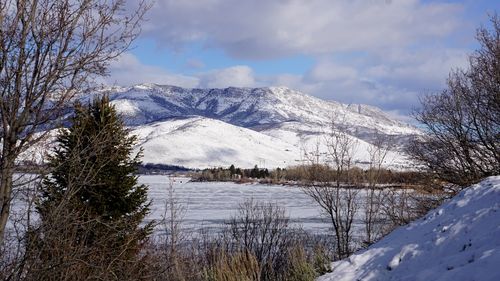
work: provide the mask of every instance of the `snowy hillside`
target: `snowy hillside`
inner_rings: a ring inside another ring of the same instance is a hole
[[[428,280],[457,281],[488,281],[500,280],[500,176],[496,176],[487,179],[478,184],[464,190],[451,200],[439,208],[432,211],[423,218],[405,227],[399,228],[379,242],[347,259],[333,263],[333,272],[319,278],[318,281],[399,280],[424,281]]]
[[[140,140],[139,146],[145,150],[143,163],[168,163],[188,167],[203,168],[219,166],[227,167],[233,164],[243,167],[250,168],[257,164],[261,167],[285,167],[289,165],[294,165],[294,161],[300,156],[299,152],[295,146],[277,139],[246,128],[239,127],[217,120],[201,117],[181,118],[135,127],[132,133],[138,135]]]
[[[262,133],[285,141],[292,144],[300,149],[304,154],[304,151],[313,152],[319,143],[319,150],[323,156],[328,150],[326,143],[329,137],[329,128],[325,126],[314,125],[297,122],[285,122],[278,126],[259,131]],[[366,169],[370,159],[369,151],[374,148],[369,138],[365,140],[351,135],[353,156],[353,160],[356,165]],[[388,152],[384,160],[383,166],[395,169],[406,168],[412,165],[411,161],[402,153],[398,149],[398,141],[401,142],[403,137],[402,135],[400,139],[390,140],[395,142],[392,150]],[[384,137],[388,138],[392,136],[385,135]],[[411,136],[405,136],[409,138]]]
[[[280,135],[274,136],[241,127],[235,126],[218,120],[197,116],[176,118],[141,126],[132,127],[132,133],[138,136],[140,141],[137,146],[144,149],[143,163],[170,164],[193,168],[226,167],[232,164],[245,168],[250,168],[256,165],[263,167],[285,167],[300,164],[303,146],[312,148],[317,138],[326,137],[322,135],[312,136],[304,139],[297,139],[295,135]],[[360,163],[369,161],[368,149],[370,144],[361,140],[357,140],[354,156],[354,161]],[[403,165],[406,159],[397,153],[391,151],[386,158],[386,164],[392,166]],[[327,147],[321,146],[320,150],[325,151]],[[294,145],[294,143],[302,143],[302,145]]]

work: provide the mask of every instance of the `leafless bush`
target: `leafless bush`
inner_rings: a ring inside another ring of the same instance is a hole
[[[315,239],[308,236],[300,229],[290,226],[289,221],[284,209],[272,203],[261,203],[250,200],[241,204],[237,214],[229,221],[224,232],[215,239],[209,239],[210,243],[204,245],[204,250],[206,263],[204,273],[205,280],[314,280],[319,274],[329,270],[330,256],[324,245]]]
[[[254,255],[260,268],[260,275],[263,280],[274,280],[280,275],[284,274],[283,270],[286,269],[286,263],[287,251],[295,241],[295,234],[289,225],[289,219],[286,215],[284,209],[272,203],[261,203],[250,200],[241,204],[237,214],[229,221],[226,237],[231,252],[248,252]]]
[[[382,195],[384,199],[381,202],[382,206],[381,206],[384,216],[390,223],[385,225],[391,230],[398,226],[405,225],[418,218],[417,212],[415,212],[416,204],[415,197],[411,195],[415,192],[414,191],[405,189],[401,190],[393,189],[387,189],[383,191]]]

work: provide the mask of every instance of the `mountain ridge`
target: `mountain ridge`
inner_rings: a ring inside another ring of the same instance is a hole
[[[169,141],[165,134],[156,136],[162,141],[153,141],[149,137],[148,145],[145,149],[145,162],[186,166],[192,168],[242,163],[246,167],[264,162],[277,164],[284,163],[293,164],[303,157],[304,150],[311,150],[317,142],[325,139],[332,128],[345,131],[358,143],[362,150],[368,150],[370,145],[381,136],[393,142],[393,159],[397,159],[397,166],[404,166],[407,161],[402,150],[409,139],[421,134],[420,130],[394,119],[377,107],[359,104],[344,104],[334,101],[327,101],[284,87],[239,88],[235,87],[216,89],[183,88],[175,86],[144,83],[129,87],[114,87],[101,90],[99,94],[106,93],[133,132],[145,137],[140,133],[148,127],[164,130],[169,122],[179,122],[179,118],[197,120],[198,126],[190,127],[191,138],[185,138],[177,132],[170,132],[169,136],[176,140],[171,144],[182,152],[177,155],[185,155],[189,160],[171,156],[150,145],[153,143],[174,155],[178,151],[172,151],[166,145]],[[208,124],[232,132],[237,135],[232,137],[233,143],[229,143],[204,125]],[[356,161],[366,163],[369,158],[366,151],[357,155]],[[252,155],[244,150],[265,152],[258,155]],[[275,141],[268,140],[265,145],[258,140],[271,138]],[[321,148],[324,155],[328,149],[324,144]],[[195,137],[204,138],[207,142],[199,142]],[[210,156],[221,161],[210,161]],[[213,151],[222,151],[220,157]],[[221,149],[222,142],[228,149]],[[254,133],[236,128],[249,129]],[[203,159],[208,162],[204,164],[199,159]],[[237,144],[246,143],[246,147]],[[254,163],[247,160],[253,158]],[[164,158],[157,157],[160,153]],[[296,156],[289,155],[293,152]]]
[[[129,104],[124,104],[129,109],[123,111],[126,117],[135,117],[129,120],[131,126],[173,117],[188,115],[197,115],[221,120],[232,124],[249,128],[278,123],[294,121],[313,123],[326,123],[333,113],[337,114],[350,115],[348,119],[356,119],[348,125],[364,125],[353,122],[365,118],[375,118],[377,122],[385,125],[411,128],[411,126],[393,118],[379,108],[373,106],[361,104],[344,104],[334,101],[327,101],[284,87],[240,88],[236,87],[204,89],[198,88],[183,88],[175,86],[152,84],[147,83],[128,87],[118,87],[102,90],[110,95],[111,100],[117,104],[118,108],[123,107],[120,103],[126,100]],[[158,112],[151,112],[154,108]]]

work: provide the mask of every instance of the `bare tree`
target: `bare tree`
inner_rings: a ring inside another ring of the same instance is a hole
[[[181,259],[183,254],[180,249],[181,243],[186,242],[187,237],[184,231],[183,233],[182,226],[183,218],[186,210],[185,206],[180,203],[178,196],[177,198],[174,185],[176,181],[175,177],[169,176],[168,188],[168,192],[165,204],[165,209],[163,222],[165,233],[164,242],[160,244],[165,247],[162,251],[164,255],[164,263],[166,263],[168,273],[170,280],[186,280],[185,276],[183,276],[182,263]]]
[[[354,221],[354,217],[359,207],[357,201],[358,190],[350,188],[341,188],[330,185],[313,185],[303,187],[304,192],[316,201],[318,204],[326,214],[332,225],[335,236],[335,242],[337,258],[344,258],[348,256],[352,253],[353,247],[352,227]]]
[[[359,207],[357,200],[359,191],[353,188],[349,173],[353,160],[354,153],[357,145],[353,138],[347,134],[347,129],[344,125],[346,120],[339,122],[339,118],[346,115],[333,114],[328,135],[325,141],[328,150],[327,155],[327,159],[336,172],[335,179],[335,183],[326,182],[321,185],[310,185],[303,188],[304,192],[316,201],[328,217],[332,225],[336,241],[336,250],[338,258],[344,258],[350,255],[352,251],[352,244],[353,240],[352,233],[352,228],[355,215]]]
[[[1,146],[0,157],[0,244],[2,243],[6,224],[9,214],[13,184],[13,176],[16,166],[16,161],[21,153],[44,137],[44,133],[36,133],[53,126],[55,121],[64,113],[67,102],[77,94],[88,89],[93,78],[107,74],[106,70],[110,61],[129,48],[131,41],[138,36],[140,22],[147,8],[143,3],[139,4],[137,10],[131,13],[124,12],[124,0],[113,0],[109,1],[95,0],[0,0],[0,95],[0,116],[1,120],[0,131]]]
[[[376,186],[380,181],[382,169],[382,164],[384,163],[388,153],[394,144],[390,137],[384,136],[377,132],[371,146],[368,149],[370,160],[369,168],[367,172],[367,179],[368,187],[366,190],[363,221],[365,226],[365,243],[368,245],[372,244],[380,235],[380,228],[377,224],[381,219],[381,213],[380,206],[381,208],[382,190]]]
[[[491,31],[483,27],[479,28],[476,37],[482,47],[470,56],[468,69],[459,69],[452,72],[447,83],[447,89],[438,94],[424,97],[421,102],[421,109],[416,112],[416,119],[422,123],[428,134],[427,136],[417,140],[410,146],[409,153],[440,178],[448,182],[463,186],[477,181],[486,176],[500,174],[500,18],[495,14],[491,19]]]
[[[348,134],[346,118],[346,113],[333,112],[329,126],[329,131],[325,139],[325,143],[327,148],[327,157],[332,166],[336,170],[337,176],[336,184],[339,188],[341,182],[347,183],[349,184],[351,179],[349,173],[353,163],[353,158],[358,145],[357,140]]]

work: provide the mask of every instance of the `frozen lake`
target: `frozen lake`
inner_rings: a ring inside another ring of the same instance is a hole
[[[185,210],[183,215],[184,227],[195,231],[201,228],[220,228],[222,224],[236,214],[239,205],[246,200],[251,199],[260,202],[273,202],[285,208],[292,224],[301,225],[305,230],[317,233],[326,233],[330,226],[321,215],[321,211],[314,201],[299,188],[290,186],[257,184],[253,183],[239,184],[228,182],[189,182],[189,178],[172,178],[175,198]],[[146,219],[161,219],[164,215],[166,202],[169,197],[169,183],[171,179],[167,176],[159,175],[141,175],[139,181],[149,186],[149,199],[152,200],[151,213]]]
[[[309,233],[320,234],[331,234],[331,225],[325,217],[317,204],[298,187],[294,186],[273,185],[253,183],[239,184],[231,182],[190,182],[189,178],[170,177],[165,175],[140,175],[139,182],[149,186],[148,197],[152,202],[150,209],[150,214],[146,217],[146,221],[154,220],[159,221],[165,216],[166,204],[169,198],[170,182],[172,180],[175,199],[184,210],[182,216],[182,227],[195,235],[199,230],[208,228],[216,231],[221,229],[224,223],[237,213],[239,205],[249,199],[263,203],[270,202],[284,208],[292,226],[300,226]],[[12,211],[9,221],[8,228],[12,228],[12,221],[23,221],[26,217],[26,202],[20,199],[25,196],[14,196],[14,202],[12,206]],[[363,215],[362,206],[365,194],[361,189],[358,200],[361,204],[355,217],[353,228],[354,236],[362,235],[363,227],[361,219]],[[36,220],[37,215],[33,212],[32,219]],[[161,231],[161,223],[156,230]]]

